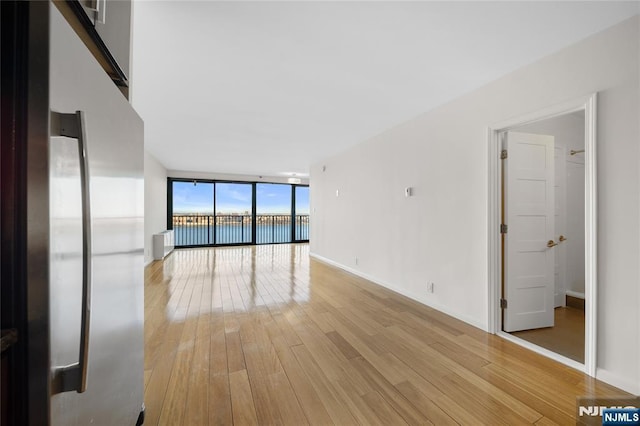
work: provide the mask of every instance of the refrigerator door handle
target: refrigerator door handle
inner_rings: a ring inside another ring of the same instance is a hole
[[[83,393],[87,387],[87,380],[90,330],[92,274],[91,270],[92,258],[90,196],[89,167],[86,140],[85,118],[83,110],[75,113],[59,113],[51,111],[51,136],[62,136],[78,139],[78,144],[81,187],[83,248],[82,259],[83,268],[82,273],[82,297],[79,359],[77,363],[53,368],[52,393],[58,393],[72,391]]]

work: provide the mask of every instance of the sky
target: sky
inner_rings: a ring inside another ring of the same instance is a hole
[[[280,214],[290,214],[291,208],[291,185],[267,184],[257,184],[256,189],[257,193],[256,197],[257,214],[279,213]]]
[[[191,182],[173,182],[173,210],[174,214],[183,213],[204,213],[213,214],[214,183],[199,182],[195,185]],[[222,183],[216,183],[216,205],[217,213],[227,214],[251,212],[252,196],[252,184]],[[289,214],[291,209],[291,186],[284,184],[256,184],[256,190],[257,214]],[[308,187],[296,187],[296,214],[309,214],[309,194]]]

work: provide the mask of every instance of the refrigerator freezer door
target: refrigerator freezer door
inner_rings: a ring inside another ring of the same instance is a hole
[[[51,416],[53,425],[135,425],[143,402],[143,122],[54,6],[51,10],[50,67],[50,103],[52,112],[69,113],[84,112],[89,169],[92,247],[91,266],[92,273],[91,314],[86,390],[83,394],[73,391],[51,395]],[[51,353],[52,367],[77,363],[80,341],[82,258],[81,210],[78,145],[75,139],[52,137],[50,141],[50,180],[51,220],[50,263]]]

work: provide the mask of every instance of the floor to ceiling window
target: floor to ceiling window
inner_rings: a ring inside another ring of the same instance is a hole
[[[213,222],[214,212],[214,183],[192,181],[188,182],[180,181],[173,181],[172,185],[173,211],[168,225],[169,229],[174,229],[174,233],[176,244],[182,246],[192,246],[213,244],[214,239],[214,226]]]
[[[264,184],[260,183],[256,185],[256,206],[257,210],[256,223],[256,244],[291,242],[292,222],[291,207],[292,193],[292,189],[291,185],[279,184]]]
[[[249,183],[227,183],[217,182],[215,185],[215,229],[216,233],[215,244],[219,245],[228,244],[247,244],[252,243],[253,203],[253,185]]]
[[[271,183],[223,182],[207,180],[193,180],[168,178],[168,204],[167,227],[175,231],[175,243],[177,247],[250,244],[266,244],[309,241],[309,186]]]

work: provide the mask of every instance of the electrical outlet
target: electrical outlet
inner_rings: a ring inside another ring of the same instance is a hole
[[[429,293],[434,293],[434,284],[435,283],[431,282],[429,284],[428,282],[427,288]]]
[[[355,257],[355,264],[358,265],[359,261],[358,257]]]

